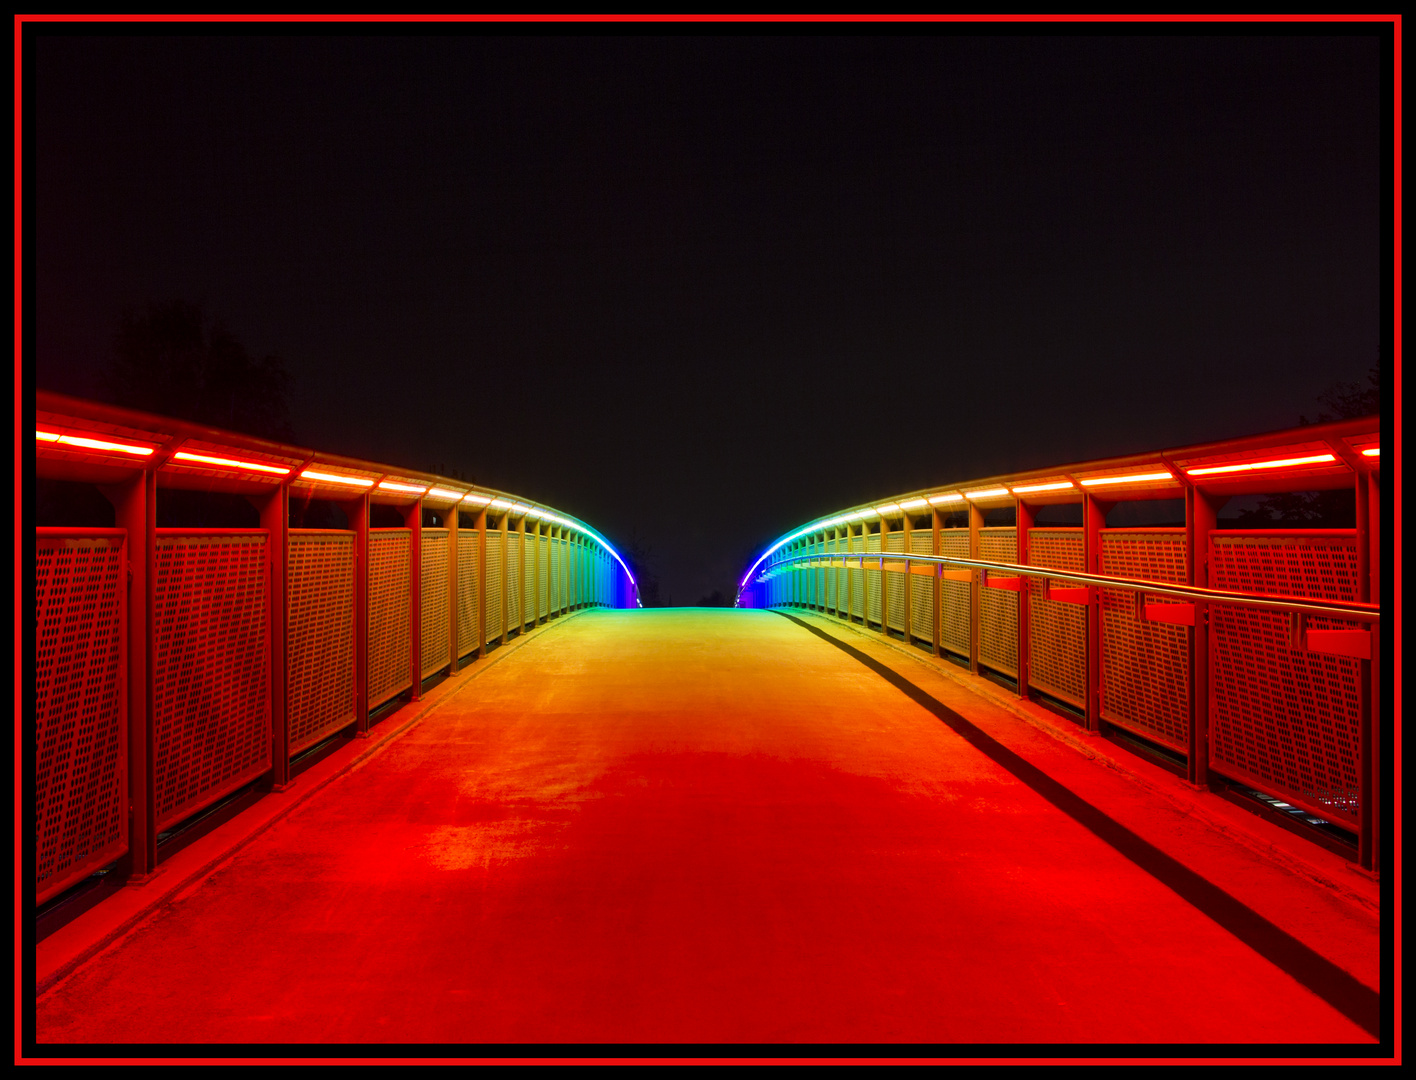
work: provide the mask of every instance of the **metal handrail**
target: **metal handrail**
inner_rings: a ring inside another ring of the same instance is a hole
[[[864,570],[866,563],[911,562],[984,570],[1006,571],[1010,574],[1139,592],[1149,595],[1166,596],[1195,603],[1222,604],[1375,624],[1381,621],[1380,605],[1353,601],[1313,601],[1300,598],[1253,594],[1192,586],[974,559],[900,552],[821,552],[786,557],[769,564],[753,581],[762,581],[787,564],[805,561],[840,562],[844,568],[856,563]]]

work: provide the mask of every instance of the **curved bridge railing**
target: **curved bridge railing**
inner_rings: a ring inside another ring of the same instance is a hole
[[[1091,732],[1125,735],[1178,762],[1195,785],[1243,787],[1351,834],[1361,866],[1375,869],[1381,804],[1379,679],[1381,663],[1380,425],[1376,417],[949,485],[849,509],[807,524],[771,544],[741,580],[739,607],[797,607],[827,614],[918,645],[1010,684],[1018,694],[1058,705]],[[1313,516],[1350,513],[1350,527],[1242,528],[1218,515],[1229,499],[1276,495]],[[1160,527],[1128,525],[1122,517],[1145,517],[1133,504],[1150,502],[1174,520]]]
[[[280,790],[310,752],[341,735],[361,735],[400,699],[420,697],[425,679],[461,669],[520,632],[584,608],[637,606],[634,578],[614,548],[588,524],[535,502],[453,479],[273,442],[42,392],[36,398],[36,476],[97,486],[112,506],[115,527],[46,527],[35,530],[35,653],[32,770],[27,775],[37,841],[30,879],[36,904],[47,902],[94,872],[117,864],[118,876],[138,881],[159,862],[159,840],[242,789]],[[250,502],[253,528],[157,527],[159,506],[182,489],[239,496]],[[296,528],[313,499],[335,507],[336,528]]]

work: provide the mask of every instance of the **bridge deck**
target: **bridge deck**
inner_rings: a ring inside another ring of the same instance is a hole
[[[41,993],[37,1035],[44,1042],[798,1042],[1367,1043],[1377,976],[1377,915],[1347,892],[1257,851],[1261,826],[1215,828],[1225,805],[1139,763],[1106,767],[1115,750],[1068,745],[951,673],[827,620],[757,611],[595,611],[561,621],[445,686],[410,728],[321,787],[302,775],[273,823]],[[41,946],[41,967],[102,923],[98,908]]]

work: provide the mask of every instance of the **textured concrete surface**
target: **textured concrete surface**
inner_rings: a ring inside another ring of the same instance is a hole
[[[869,667],[798,623],[773,613],[686,609],[588,613],[541,632],[499,663],[447,693],[403,734],[331,780],[41,994],[36,1026],[41,1043],[563,1043],[1372,1043],[1372,1037],[1322,997],[974,746]],[[1361,882],[1323,852],[1307,863],[1265,855],[1263,830],[1224,829],[1222,807],[1198,813],[1158,775],[1141,784],[1109,754],[1085,754],[945,671],[820,617],[805,620],[897,672],[1034,768],[1367,986],[1378,986],[1378,918]]]

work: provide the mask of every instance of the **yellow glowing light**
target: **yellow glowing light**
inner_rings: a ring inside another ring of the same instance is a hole
[[[490,508],[501,510],[511,510],[513,506],[511,502],[498,498],[490,501]]]
[[[874,507],[875,512],[883,516],[896,516],[902,513],[901,507],[892,503]]]
[[[1187,474],[1193,476],[1256,470],[1336,461],[1333,454],[1325,454],[1296,458],[1187,469]]]
[[[1011,493],[1004,487],[978,491],[970,491],[963,493],[970,499],[979,499],[1005,496]]]
[[[192,453],[184,451],[178,451],[173,455],[174,459],[197,462],[233,468],[251,470],[271,473],[279,475],[287,475],[291,469],[260,463],[250,462]]]
[[[119,452],[142,456],[152,455],[154,448],[119,443],[67,434],[59,434],[37,431],[36,436],[39,441],[54,442],[84,448]]]
[[[441,499],[448,499],[457,500],[461,498],[462,493],[434,487],[428,490],[427,495]]]
[[[1075,486],[1069,481],[1057,482],[1023,486],[1017,486],[1012,489],[1015,494],[1020,493],[1027,493],[1043,491],[1067,489],[1071,489]]]
[[[300,478],[319,481],[344,484],[361,487],[371,487],[375,483],[371,479],[337,475],[318,472],[311,470],[306,470],[300,474]]]
[[[1108,484],[1119,484],[1160,480],[1167,481],[1173,481],[1174,477],[1169,471],[1150,473],[1086,479],[1079,481],[1082,487]]]
[[[477,493],[468,493],[461,501],[476,505],[485,506],[493,501],[491,497],[482,495]]]
[[[410,493],[420,494],[424,493],[427,489],[423,487],[403,484],[385,480],[380,482],[377,486],[381,489],[391,490]]]
[[[963,495],[955,493],[932,496],[928,498],[929,505],[937,505],[941,503],[963,501]]]
[[[907,510],[921,508],[928,505],[925,498],[915,498],[903,501],[898,504],[902,510]]]

